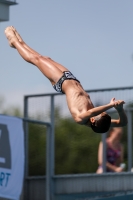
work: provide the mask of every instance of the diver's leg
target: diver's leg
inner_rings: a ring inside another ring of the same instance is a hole
[[[60,69],[46,58],[40,55],[39,53],[35,52],[35,53],[30,51],[21,44],[21,42],[19,42],[14,32],[11,27],[7,27],[5,31],[6,36],[9,42],[10,46],[16,48],[19,53],[23,59],[32,64],[38,67],[43,74],[50,80],[53,85],[59,80],[63,73],[62,72]]]
[[[35,54],[37,53],[38,54],[36,51],[31,48],[25,43],[20,35],[17,31],[12,25],[11,27],[19,41],[22,45],[32,53]],[[49,60],[47,61],[49,61],[57,67],[63,72],[64,71],[70,71],[62,65],[56,62],[50,58],[45,56],[42,56],[47,59]]]

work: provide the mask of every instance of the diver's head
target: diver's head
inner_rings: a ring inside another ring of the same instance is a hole
[[[94,117],[90,118],[91,126],[92,130],[97,133],[104,133],[108,131],[110,127],[111,121],[111,117],[106,113],[104,112]]]

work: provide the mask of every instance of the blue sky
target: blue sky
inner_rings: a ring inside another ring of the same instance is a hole
[[[18,5],[10,7],[10,21],[0,23],[0,62],[0,76],[1,74],[0,85],[1,91],[0,96],[5,96],[6,104],[23,106],[23,96],[26,94],[30,94],[55,92],[51,86],[50,82],[46,79],[36,67],[24,61],[15,50],[9,47],[7,40],[4,34],[4,30],[7,26],[14,25],[18,31],[29,46],[30,46],[41,54],[48,56],[67,67],[80,81],[84,88],[85,89],[89,89],[128,86],[133,86],[133,10],[133,0],[124,1],[126,0],[81,0],[66,0],[43,0],[31,1],[33,0],[23,1],[17,0]]]

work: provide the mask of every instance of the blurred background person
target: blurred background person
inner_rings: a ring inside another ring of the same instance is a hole
[[[123,145],[121,143],[122,133],[123,135],[123,129],[120,127],[116,127],[118,128],[113,128],[109,130],[109,136],[106,140],[106,172],[120,172],[124,171],[125,167],[125,164],[123,162],[123,150],[124,152]],[[103,148],[103,143],[101,142],[99,143],[98,156],[98,162],[99,166],[96,172],[97,173],[102,173],[103,171],[102,166]]]

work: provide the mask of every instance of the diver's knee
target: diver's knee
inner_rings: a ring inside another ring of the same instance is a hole
[[[49,60],[53,60],[51,58],[46,56],[45,58]]]
[[[32,52],[29,56],[29,60],[33,63],[36,63],[37,64],[40,60],[42,57],[41,55],[32,54]]]

